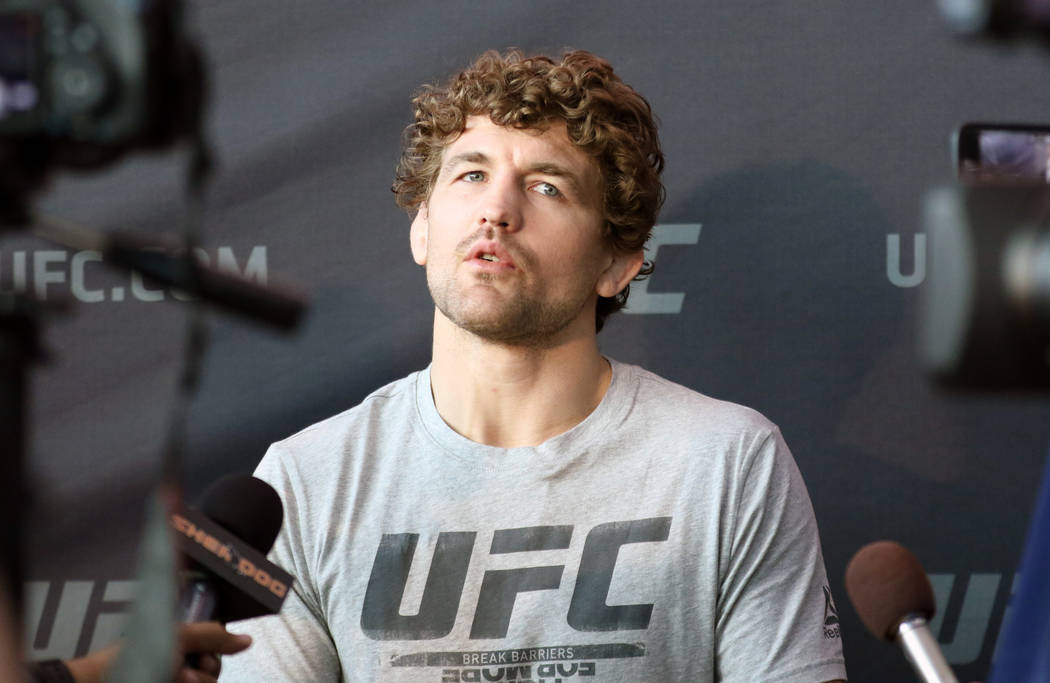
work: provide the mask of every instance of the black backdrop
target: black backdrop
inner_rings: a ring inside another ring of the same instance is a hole
[[[926,190],[951,181],[948,135],[965,120],[1050,121],[1050,96],[1044,88],[1050,54],[1036,45],[996,46],[955,40],[931,3],[902,0],[679,2],[382,3],[227,1],[195,3],[191,17],[209,56],[213,94],[209,126],[221,163],[206,216],[208,257],[258,279],[297,281],[311,292],[314,304],[305,328],[289,339],[213,316],[203,386],[190,416],[189,494],[226,472],[250,472],[270,442],[355,403],[377,386],[424,365],[429,358],[430,304],[421,274],[407,251],[408,218],[394,206],[389,189],[411,93],[420,83],[442,79],[489,47],[551,52],[580,47],[603,55],[650,100],[659,117],[668,162],[655,277],[634,299],[634,315],[616,315],[599,338],[605,352],[707,393],[753,406],[780,424],[811,490],[842,621],[848,668],[854,682],[908,679],[903,657],[864,632],[847,601],[841,577],[850,555],[867,541],[892,537],[913,548],[933,578],[941,614],[933,627],[962,681],[985,677],[1004,613],[1050,432],[1041,398],[944,396],[922,378],[913,352],[917,297],[925,279],[926,245],[919,210]],[[45,336],[53,360],[33,376],[32,473],[38,500],[30,540],[27,642],[32,657],[69,656],[117,636],[130,593],[144,500],[153,482],[179,367],[186,313],[169,293],[154,292],[81,256],[24,238],[8,237],[0,245],[0,281],[80,301],[75,314],[50,321]],[[175,231],[181,223],[183,154],[130,159],[101,175],[60,177],[41,201],[43,210],[96,227]]]

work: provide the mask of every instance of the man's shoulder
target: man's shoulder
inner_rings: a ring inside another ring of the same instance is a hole
[[[728,400],[713,397],[636,365],[616,363],[618,371],[624,374],[635,388],[634,403],[637,409],[650,413],[649,419],[657,419],[662,423],[677,423],[683,430],[696,430],[708,433],[717,432],[738,433],[742,432],[770,434],[777,429],[776,425],[756,409]]]
[[[363,426],[374,425],[381,425],[393,419],[395,415],[403,416],[408,412],[415,410],[415,400],[418,382],[425,371],[417,371],[387,384],[375,390],[355,406],[312,424],[274,444],[275,449],[290,451],[306,449],[311,450],[318,446],[329,446],[334,441],[342,441],[352,434],[359,433]]]

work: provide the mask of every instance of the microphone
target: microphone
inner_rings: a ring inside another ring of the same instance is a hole
[[[893,541],[878,541],[864,547],[856,553],[847,566],[845,581],[848,595],[865,627],[878,638],[900,644],[917,675],[926,683],[958,683],[928,627],[927,621],[935,614],[935,601],[929,580],[917,558],[903,546]]]
[[[102,251],[105,259],[137,271],[157,284],[176,288],[242,317],[287,331],[297,328],[306,307],[306,302],[300,294],[290,289],[258,284],[240,276],[224,272],[172,247],[164,240],[141,234],[122,232],[114,232],[105,236]]]
[[[214,620],[224,623],[278,612],[294,580],[292,576],[265,558],[279,532],[283,517],[283,509],[279,496],[270,485],[260,479],[244,475],[230,475],[215,482],[203,494],[199,510],[184,509],[172,514],[171,522],[176,534],[176,544],[189,560],[187,581],[176,612],[184,623]]]
[[[304,296],[293,288],[263,285],[204,263],[190,253],[172,235],[158,235],[123,231],[107,233],[92,231],[58,218],[39,216],[32,222],[33,232],[40,237],[71,249],[98,251],[106,262],[117,264],[137,272],[157,285],[171,287],[247,319],[290,332],[298,326],[308,305]]]

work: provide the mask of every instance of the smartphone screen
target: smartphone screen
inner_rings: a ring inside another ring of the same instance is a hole
[[[954,152],[958,176],[963,182],[974,183],[1019,184],[1050,183],[1050,125],[968,123],[961,127],[955,136]]]

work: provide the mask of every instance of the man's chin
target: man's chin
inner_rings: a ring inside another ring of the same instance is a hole
[[[547,348],[557,344],[559,334],[569,326],[572,320],[559,320],[534,316],[463,316],[449,317],[450,322],[461,330],[487,342],[505,346],[536,348]]]
[[[560,305],[545,305],[536,301],[515,297],[506,298],[493,291],[463,293],[452,301],[431,291],[438,310],[451,324],[466,332],[479,338],[493,343],[512,346],[548,347],[559,338],[559,334],[571,325],[577,317],[583,315],[584,306]]]
[[[530,325],[518,321],[510,320],[504,317],[482,316],[458,316],[450,319],[452,323],[461,329],[473,335],[492,342],[510,342],[518,338],[531,336],[535,334]]]

